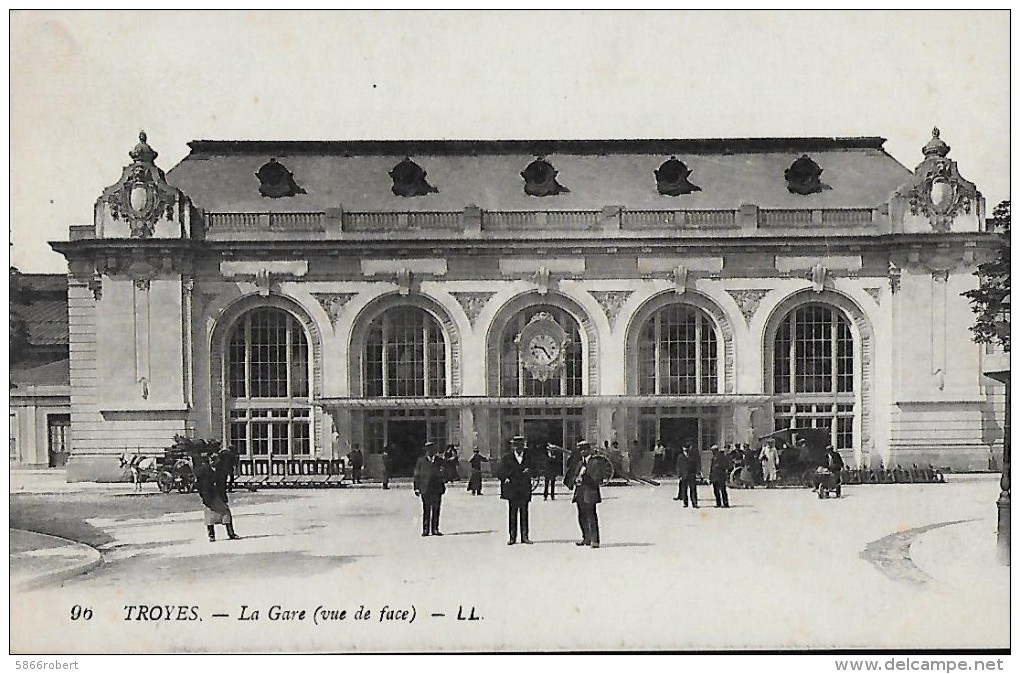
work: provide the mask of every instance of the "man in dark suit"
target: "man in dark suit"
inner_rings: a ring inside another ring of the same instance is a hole
[[[562,461],[560,448],[556,448],[551,444],[547,444],[546,453],[542,460],[543,464],[544,487],[543,492],[543,500],[550,499],[555,500],[555,483]]]
[[[425,455],[419,458],[415,466],[413,477],[414,494],[421,497],[423,507],[422,526],[422,536],[440,536],[444,535],[439,531],[439,522],[442,497],[446,490],[443,462],[437,455],[437,448],[433,442],[425,442]]]
[[[712,456],[709,474],[709,479],[712,484],[716,503],[716,507],[722,507],[729,508],[727,488],[727,481],[732,467],[727,455],[719,449],[718,445],[713,445],[711,449]]]
[[[392,459],[390,453],[389,447],[384,447],[381,454],[382,468],[382,489],[389,490],[389,480],[392,467]]]
[[[688,443],[678,453],[676,464],[678,479],[678,495],[673,500],[683,500],[685,509],[690,504],[695,508],[699,508],[697,497],[697,476],[700,471],[700,453]]]
[[[588,462],[593,453],[590,443],[586,441],[580,441],[577,446],[581,458],[571,469],[565,479],[565,483],[568,488],[573,488],[573,495],[572,502],[576,504],[578,513],[578,520],[583,539],[575,544],[581,546],[600,547],[600,534],[597,513],[597,504],[601,502],[599,479],[589,471]]]
[[[352,482],[355,484],[360,484],[361,480],[362,470],[364,462],[364,456],[358,444],[355,444],[348,456],[350,462],[352,478]]]
[[[511,451],[502,457],[498,469],[501,482],[501,498],[508,501],[509,513],[509,538],[508,545],[516,545],[518,530],[518,519],[520,524],[521,543],[531,544],[529,537],[529,505],[531,498],[531,469],[525,456],[526,442],[522,436],[515,436],[511,441]]]

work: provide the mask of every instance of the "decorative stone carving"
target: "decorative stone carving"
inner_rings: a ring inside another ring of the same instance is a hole
[[[901,278],[901,269],[894,262],[890,261],[888,275],[891,292],[894,294],[898,292],[900,288]]]
[[[539,157],[528,165],[528,166],[521,174],[525,181],[524,192],[531,196],[542,197],[555,195],[563,193],[569,193],[570,190],[558,183],[556,179],[558,172],[544,157]]]
[[[402,267],[395,272],[396,282],[399,288],[398,291],[400,295],[405,296],[409,295],[412,289],[413,275],[411,271]]]
[[[805,154],[793,162],[784,174],[789,192],[801,195],[807,195],[818,193],[831,187],[821,182],[820,176],[824,170],[817,163]]]
[[[946,283],[950,275],[949,270],[945,269],[937,269],[932,272],[932,277],[935,282]]]
[[[99,201],[109,206],[113,220],[125,220],[129,225],[131,238],[147,238],[153,235],[156,222],[163,218],[170,219],[174,218],[174,210],[182,196],[180,191],[166,182],[165,175],[154,163],[158,153],[148,145],[146,133],[142,131],[139,135],[139,143],[128,153],[133,162],[125,168],[119,181],[105,190]]]
[[[925,158],[915,169],[913,181],[900,188],[896,194],[908,198],[911,215],[921,215],[927,216],[934,232],[948,232],[952,222],[959,213],[970,214],[973,203],[981,197],[974,184],[962,178],[959,173],[956,162],[947,158],[950,148],[940,137],[939,128],[933,128],[932,139],[922,148]]]
[[[679,265],[671,272],[671,279],[673,283],[675,292],[678,294],[684,294],[688,289],[689,271],[684,265]]]
[[[93,294],[95,300],[98,301],[102,299],[102,278],[98,273],[88,280],[88,288]]]
[[[877,287],[868,287],[863,290],[870,295],[876,304],[881,304],[882,289]]]
[[[259,192],[264,197],[273,198],[290,197],[307,192],[297,184],[291,172],[274,158],[265,163],[254,176],[260,180]]]
[[[740,289],[734,290],[728,289],[727,291],[734,299],[738,305],[747,323],[750,323],[759,306],[761,301],[770,291],[769,289]]]
[[[254,279],[258,294],[264,298],[270,294],[273,277],[273,275],[271,271],[267,269],[261,269],[256,272]]]
[[[701,188],[689,182],[690,169],[674,155],[667,160],[654,172],[657,184],[657,190],[660,194],[668,196],[678,196],[702,190]]]
[[[543,296],[547,294],[550,286],[550,273],[548,267],[542,266],[535,272],[534,279],[538,287],[538,294]]]
[[[451,294],[463,308],[472,326],[474,326],[474,324],[488,302],[495,293],[493,292],[451,292]]]
[[[611,327],[615,327],[616,320],[619,315],[622,308],[635,291],[588,291],[604,310]]]
[[[402,161],[395,166],[389,173],[393,183],[391,190],[394,195],[404,197],[424,196],[430,193],[437,193],[438,189],[429,184],[426,179],[427,173],[416,163],[406,156]]]
[[[830,274],[828,268],[824,265],[820,263],[816,263],[807,276],[811,280],[813,287],[813,291],[816,293],[820,293],[824,290],[826,282]]]
[[[331,322],[335,327],[339,322],[344,306],[352,299],[359,294],[355,292],[341,292],[337,293],[311,293],[312,297],[316,299],[330,317]]]

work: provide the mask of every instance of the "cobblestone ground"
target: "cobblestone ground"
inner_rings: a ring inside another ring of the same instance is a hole
[[[599,550],[577,547],[576,511],[567,498],[532,502],[532,546],[506,546],[506,508],[492,483],[481,498],[466,494],[463,482],[452,485],[442,507],[442,538],[420,538],[420,505],[406,484],[385,492],[375,487],[338,490],[236,493],[231,497],[241,541],[206,541],[197,495],[133,495],[128,487],[79,488],[72,492],[11,495],[12,526],[27,515],[49,507],[76,519],[105,556],[101,567],[60,585],[12,596],[12,652],[239,652],[306,651],[849,648],[934,648],[1005,647],[1009,646],[1009,570],[994,564],[996,476],[952,476],[949,484],[847,487],[841,500],[819,500],[805,489],[733,491],[730,510],[712,508],[710,489],[701,487],[702,509],[685,509],[673,499],[676,484],[606,488],[600,511],[603,545]],[[74,606],[91,609],[91,619],[70,619]],[[359,606],[372,613],[367,620],[356,619]],[[287,621],[272,606],[296,612]]]

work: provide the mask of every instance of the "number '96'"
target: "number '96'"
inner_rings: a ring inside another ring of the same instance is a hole
[[[91,608],[75,604],[70,611],[70,617],[72,621],[82,620],[89,621],[93,616],[93,612]]]

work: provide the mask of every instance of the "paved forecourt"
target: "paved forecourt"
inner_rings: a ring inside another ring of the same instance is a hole
[[[847,487],[844,498],[821,501],[803,489],[731,491],[732,509],[715,509],[709,488],[701,487],[702,508],[693,511],[672,500],[676,484],[606,488],[600,510],[602,549],[577,548],[577,513],[565,494],[550,503],[539,498],[531,503],[532,546],[506,546],[506,508],[492,482],[482,497],[467,495],[464,482],[451,484],[442,509],[442,538],[420,537],[420,503],[407,486],[231,495],[240,541],[206,541],[197,495],[129,494],[130,487],[74,493],[76,511],[113,540],[102,546],[103,565],[63,584],[13,596],[21,619],[12,625],[12,649],[74,651],[291,651],[673,649],[1008,647],[1008,570],[994,564],[996,477],[951,475],[949,484]],[[106,503],[115,496],[123,509],[112,517],[108,506],[89,518],[89,499]],[[75,605],[92,609],[89,621],[68,617]],[[55,508],[70,494],[52,493]]]

